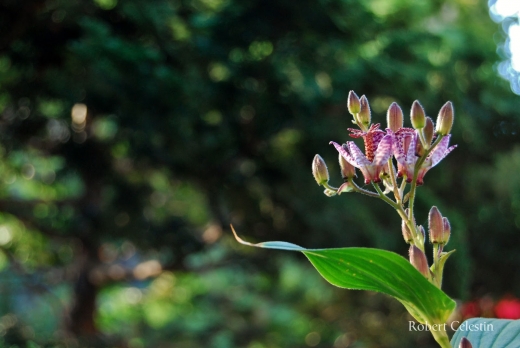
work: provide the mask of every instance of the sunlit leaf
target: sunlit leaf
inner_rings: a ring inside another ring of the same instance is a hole
[[[415,319],[422,323],[445,323],[455,307],[455,302],[439,289],[432,284],[405,259],[399,255],[389,251],[366,248],[306,249],[291,243],[283,242],[268,242],[255,244],[247,242],[238,237],[236,233],[232,227],[236,240],[243,244],[256,247],[274,249],[297,251],[303,252],[308,259],[323,277],[332,284],[341,288],[376,291],[390,295],[400,301]]]

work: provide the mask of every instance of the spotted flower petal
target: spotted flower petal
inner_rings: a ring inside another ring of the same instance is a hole
[[[360,169],[365,179],[365,183],[376,182],[380,182],[379,174],[380,174],[392,153],[392,137],[387,135],[383,137],[378,143],[373,153],[373,161],[367,158],[357,146],[352,142],[348,142],[342,146],[332,141],[329,144],[333,144],[340,154],[351,164],[355,167]]]
[[[422,185],[424,180],[423,179],[425,174],[432,168],[436,165],[443,159],[452,151],[458,146],[455,145],[448,147],[451,135],[446,135],[437,145],[431,152],[426,159],[419,170],[417,180],[417,185]]]
[[[385,165],[392,154],[392,137],[389,135],[385,135],[381,140],[377,146],[372,163],[377,166],[381,166]]]
[[[449,147],[448,146],[451,135],[450,134],[443,137],[443,138],[435,148],[429,155],[427,159],[431,161],[431,167],[434,167],[436,165],[443,159],[452,151],[458,146],[456,145]]]
[[[355,167],[358,168],[372,164],[366,158],[360,149],[352,142],[347,142],[346,144],[340,145],[332,140],[329,144],[333,144],[337,150],[342,156],[348,162]]]
[[[393,137],[393,152],[398,164],[398,177],[406,176],[407,182],[411,182],[413,177],[414,169],[415,164],[418,158],[415,153],[415,151],[418,139],[418,134],[413,128],[400,128],[397,132],[393,133],[391,129],[387,129],[388,134]]]
[[[350,141],[348,142],[347,142],[345,147],[347,148],[349,152],[352,156],[356,164],[352,163],[350,163],[359,168],[366,166],[371,164],[371,161],[365,157],[365,156],[359,148],[354,142]]]

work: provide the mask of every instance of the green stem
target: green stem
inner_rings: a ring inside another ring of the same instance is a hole
[[[399,190],[397,183],[396,177],[395,175],[393,163],[391,157],[388,161],[389,172],[390,177],[393,187],[394,195],[397,203],[399,203],[402,201],[402,197]]]
[[[434,277],[434,284],[439,288],[441,288],[441,277],[439,263],[439,247],[438,243],[434,243],[433,246],[433,255],[434,261],[433,265],[434,269],[433,271]]]
[[[414,221],[408,218],[401,203],[399,202],[394,202],[383,193],[378,184],[372,183],[378,193],[380,198],[394,208],[407,225],[411,233],[413,238],[412,243],[417,246],[420,250],[424,252],[424,246],[422,243],[418,243],[418,235],[419,231],[417,231]]]
[[[373,182],[374,183],[372,183],[376,190],[379,194],[379,197],[384,201],[394,208],[394,209],[399,210],[400,206],[399,204],[393,201],[384,194],[378,184],[377,184]]]
[[[421,143],[425,149],[428,149],[428,146],[431,144],[427,144],[425,137],[424,139],[424,135],[421,129],[419,132],[418,130],[418,133],[420,140]]]
[[[431,332],[434,338],[439,345],[443,348],[452,348],[452,347],[447,334],[445,330],[437,329],[439,330],[433,330],[432,328]],[[442,325],[442,324],[439,326],[443,326],[446,324]]]
[[[368,130],[368,128],[366,127],[360,122],[358,117],[359,113],[354,114],[356,115],[352,115],[354,116],[354,120],[356,124],[363,132],[367,132]]]
[[[378,198],[379,196],[378,194],[371,191],[366,190],[360,187],[354,182],[352,178],[350,178],[349,181],[353,186],[356,193],[357,192],[371,197]]]
[[[409,220],[414,222],[414,215],[413,211],[416,191],[417,187],[417,182],[418,174],[419,170],[429,154],[437,145],[441,141],[444,136],[439,134],[437,138],[430,148],[426,150],[424,154],[418,159],[414,167],[414,173],[409,194],[409,206],[408,204],[409,212]],[[415,231],[418,233],[415,225],[414,227]]]
[[[407,182],[406,184],[406,176],[404,176],[403,175],[402,180],[399,190],[400,196],[404,198],[404,190],[406,186]]]
[[[330,190],[336,191],[339,189],[337,188],[336,188],[332,186],[331,187],[328,183],[324,183],[323,186],[324,187]]]

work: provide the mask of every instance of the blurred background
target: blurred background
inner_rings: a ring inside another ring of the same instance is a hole
[[[243,247],[232,238],[230,222],[247,241],[283,240],[312,248],[358,246],[385,248],[405,256],[408,248],[401,237],[399,217],[385,203],[351,193],[328,199],[311,175],[311,161],[317,152],[328,162],[334,186],[341,182],[336,150],[327,142],[349,140],[347,128],[353,126],[345,107],[349,89],[368,96],[375,122],[385,122],[385,111],[393,100],[408,114],[411,103],[418,98],[433,119],[442,105],[450,99],[457,110],[451,142],[459,147],[427,175],[416,200],[418,223],[425,224],[429,208],[436,204],[452,223],[452,237],[447,249],[458,249],[448,262],[443,288],[460,303],[456,319],[472,316],[520,318],[519,244],[520,240],[520,112],[518,10],[518,1],[440,0],[300,0],[84,0],[2,0],[0,6],[0,343],[4,347],[213,347],[217,348],[334,347],[436,347],[429,333],[408,332],[408,315],[398,302],[381,294],[337,289],[323,280],[301,254]]]

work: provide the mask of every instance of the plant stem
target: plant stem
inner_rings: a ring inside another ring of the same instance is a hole
[[[376,190],[379,194],[379,197],[384,201],[394,208],[394,209],[399,210],[400,206],[399,204],[393,201],[384,194],[378,184],[373,182],[374,183],[372,183]]]
[[[434,268],[433,272],[434,278],[434,284],[439,288],[441,288],[440,276],[439,259],[439,246],[436,242],[433,245],[433,256],[434,260],[433,262]]]
[[[368,130],[368,128],[363,125],[362,122],[359,121],[359,113],[356,113],[354,116],[353,114],[355,123],[363,132],[367,132]]]
[[[400,196],[403,197],[403,202],[404,200],[404,191],[407,183],[406,180],[406,176],[403,176],[400,188],[399,189]],[[405,203],[404,201],[403,203]]]
[[[431,330],[431,332],[434,338],[439,345],[443,348],[452,348],[451,344],[447,335],[446,331],[444,330],[438,329],[440,330]],[[446,324],[442,325],[443,326]]]
[[[324,187],[330,190],[336,191],[339,189],[337,188],[336,188],[332,186],[331,187],[328,183],[324,183],[323,186]]]
[[[350,178],[349,181],[353,186],[355,191],[357,192],[368,196],[377,198],[379,195],[377,193],[370,191],[364,189],[360,187],[354,182],[352,178]]]
[[[410,221],[414,221],[414,213],[413,211],[416,191],[417,185],[417,181],[419,170],[429,154],[437,145],[441,141],[444,136],[439,134],[437,138],[430,148],[425,151],[425,152],[417,161],[414,168],[414,173],[409,194],[409,202],[408,206],[409,210],[409,217],[408,217]],[[415,231],[418,233],[416,230],[416,226],[414,226]]]
[[[388,161],[389,173],[393,187],[394,194],[396,201],[398,204],[402,201],[402,197],[399,190],[397,183],[396,177],[395,175],[393,163],[391,157]]]

